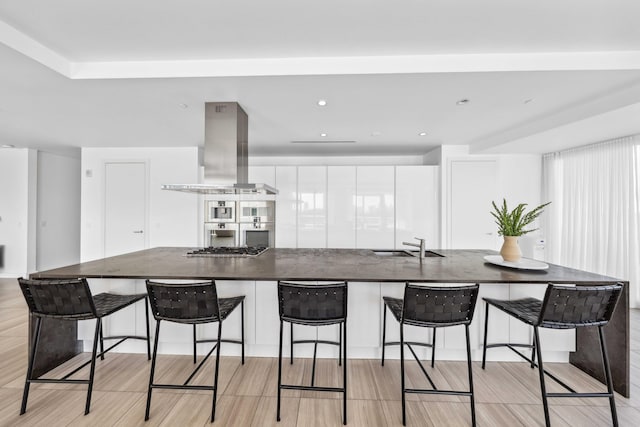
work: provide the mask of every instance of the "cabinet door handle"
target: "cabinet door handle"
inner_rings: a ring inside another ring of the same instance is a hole
[[[142,234],[143,232],[143,230],[137,230],[132,232],[135,234]]]

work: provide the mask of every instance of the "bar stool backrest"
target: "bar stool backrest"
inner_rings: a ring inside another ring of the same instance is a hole
[[[214,281],[183,284],[164,283],[147,280],[146,284],[151,310],[156,320],[166,320],[174,322],[191,324],[215,322],[219,320],[219,307],[216,286]]]
[[[565,286],[548,284],[538,322],[538,326],[557,329],[566,329],[584,326],[597,326],[607,324],[610,320],[623,289],[623,284],[603,286]]]
[[[347,314],[347,286],[346,282],[316,285],[302,284],[280,281],[278,285],[278,292],[280,319],[292,323],[307,325],[325,325],[339,323],[345,321]]]
[[[406,283],[405,288],[402,319],[403,324],[420,326],[467,325],[471,323],[478,295],[479,285],[455,287],[435,287],[418,285]]]
[[[66,279],[34,280],[19,278],[18,281],[30,312],[35,316],[81,320],[97,318],[97,314],[89,286],[86,279]]]

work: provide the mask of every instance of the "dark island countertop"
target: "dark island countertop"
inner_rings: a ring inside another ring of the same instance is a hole
[[[360,249],[300,249],[272,248],[257,257],[186,257],[186,252],[195,248],[179,247],[159,247],[131,253],[34,273],[31,278],[78,278],[195,279],[242,280],[340,280],[366,282],[402,282],[407,281],[441,283],[582,283],[614,283],[621,280],[614,278],[551,264],[547,270],[518,270],[486,263],[483,256],[497,253],[489,250],[432,250],[443,257],[428,257],[421,260],[416,257],[377,256],[372,250]]]
[[[599,285],[620,282],[619,279],[551,264],[544,270],[519,270],[498,266],[485,262],[484,255],[495,255],[496,251],[480,250],[432,250],[440,256],[426,258],[378,256],[372,250],[358,249],[298,249],[272,248],[257,257],[187,257],[186,252],[195,248],[181,247],[159,247],[30,274],[32,278],[55,278],[192,279],[275,281],[279,280],[308,281],[391,282],[460,283],[560,283],[582,285]],[[623,281],[625,289],[612,319],[607,328],[607,346],[612,357],[611,366],[615,390],[628,397],[630,388],[628,290],[628,281]],[[589,328],[579,328],[576,334],[576,351],[570,355],[570,362],[598,379],[603,379],[597,336]],[[60,336],[59,325],[52,325],[49,334]],[[44,364],[41,369],[44,373],[50,366]],[[67,359],[50,359],[58,363]],[[69,338],[72,342],[76,335],[70,334]]]

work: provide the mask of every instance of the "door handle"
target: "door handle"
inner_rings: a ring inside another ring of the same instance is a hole
[[[132,232],[135,234],[142,234],[143,232],[143,230],[137,230]]]

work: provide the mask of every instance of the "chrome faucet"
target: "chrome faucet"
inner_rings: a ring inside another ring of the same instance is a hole
[[[419,245],[418,243],[404,242],[401,243],[404,245],[413,246],[419,248],[419,255],[420,259],[424,259],[425,257],[425,239],[423,238],[419,238],[415,237],[415,239],[419,241]]]

